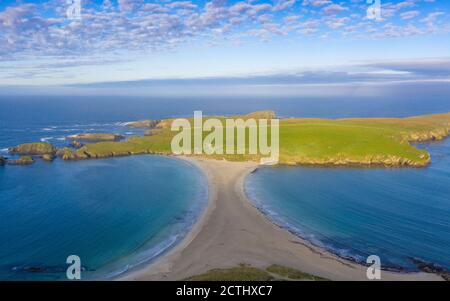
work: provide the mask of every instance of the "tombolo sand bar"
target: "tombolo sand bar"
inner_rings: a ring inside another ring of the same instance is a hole
[[[160,259],[146,267],[123,277],[124,280],[178,280],[202,273],[214,268],[221,268],[232,267],[242,263],[247,263],[257,267],[264,268],[272,264],[278,264],[291,267],[319,276],[333,280],[366,280],[366,267],[347,261],[313,246],[272,223],[252,205],[245,195],[243,187],[244,178],[257,167],[257,163],[251,162],[233,162],[187,158],[202,169],[208,178],[209,190],[209,202],[204,214],[183,242]],[[439,275],[423,273],[415,273],[407,274],[382,271],[382,280],[443,280]]]

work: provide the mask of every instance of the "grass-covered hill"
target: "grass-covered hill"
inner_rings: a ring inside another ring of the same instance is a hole
[[[440,140],[448,136],[450,129],[450,113],[403,118],[366,118],[344,119],[309,119],[301,118],[281,119],[279,132],[280,154],[279,163],[294,165],[359,165],[374,166],[378,165],[389,166],[426,166],[430,161],[430,156],[427,151],[416,148],[410,143],[434,140]],[[99,158],[149,153],[171,155],[171,142],[176,132],[172,132],[170,126],[174,119],[166,119],[160,121],[143,136],[134,136],[125,141],[106,141],[88,144],[76,150],[66,148],[57,152],[64,159],[78,159]],[[247,151],[245,155],[236,155],[216,154],[207,156],[217,159],[238,160],[260,160],[260,155],[249,155]],[[245,120],[249,118],[262,119],[274,118],[275,114],[271,111],[263,111],[227,118],[241,118]],[[216,117],[224,123],[225,117]],[[202,117],[204,122],[212,117]]]

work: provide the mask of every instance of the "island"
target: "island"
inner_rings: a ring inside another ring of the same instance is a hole
[[[338,256],[320,248],[279,226],[264,216],[248,199],[244,190],[244,178],[260,167],[260,155],[193,154],[178,157],[195,165],[203,171],[208,181],[208,204],[203,214],[183,241],[154,262],[143,268],[122,276],[123,280],[270,280],[325,280],[366,280],[366,266]],[[450,113],[402,118],[368,118],[334,119],[290,118],[280,119],[280,156],[279,164],[325,166],[354,166],[423,167],[428,165],[432,159],[427,151],[413,145],[417,142],[441,140],[450,134]],[[171,139],[178,133],[171,131],[172,118],[159,121],[151,130],[152,135],[132,136],[123,141],[89,141],[80,148],[64,147],[56,150],[54,154],[64,160],[81,160],[143,154],[171,155]],[[425,263],[416,263],[421,272],[407,273],[383,270],[383,280],[437,280],[450,279],[450,271]],[[276,116],[271,110],[232,117],[244,119],[269,119]],[[19,146],[12,149],[26,151],[35,150],[37,146]],[[46,146],[47,150],[53,153],[54,147]],[[219,120],[225,116],[217,116]],[[211,117],[205,117],[205,122]],[[29,157],[22,160],[29,161]]]
[[[333,119],[288,118],[280,120],[280,153],[279,164],[289,165],[376,166],[409,166],[420,167],[427,166],[431,160],[429,153],[412,145],[410,143],[445,139],[449,134],[450,126],[450,113],[403,118],[367,118]],[[66,149],[57,152],[63,159],[70,160],[102,158],[143,154],[152,154],[171,155],[171,141],[176,132],[171,131],[170,125],[173,119],[163,119],[152,130],[152,135],[132,136],[123,141],[103,141],[87,144],[77,149]],[[207,157],[215,159],[224,159],[232,161],[259,161],[262,156],[245,154],[241,155],[214,154]],[[71,138],[78,140],[85,137],[94,141],[99,138],[117,140],[116,135],[112,134],[84,134]],[[274,117],[274,113],[270,110],[232,117],[245,119]],[[225,119],[222,115],[213,118]],[[191,156],[206,157],[201,154]],[[209,119],[205,117],[204,122]]]
[[[75,145],[77,145],[76,142],[81,141],[116,141],[124,139],[124,136],[116,134],[104,133],[82,133],[84,134],[80,134],[67,137],[68,140],[73,140]]]
[[[56,146],[55,148],[52,144],[45,142],[36,142],[34,143],[27,143],[19,145],[15,147],[9,148],[9,152],[12,154],[21,155],[35,155],[54,154],[56,151]]]

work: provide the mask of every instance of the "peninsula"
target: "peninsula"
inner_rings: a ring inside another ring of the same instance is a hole
[[[191,162],[200,168],[208,178],[209,203],[202,216],[184,240],[155,262],[137,271],[125,275],[120,279],[131,280],[266,280],[271,279],[294,280],[304,279],[309,280],[366,280],[366,267],[342,258],[321,249],[272,223],[247,199],[243,185],[244,178],[258,167],[259,156],[239,155],[215,155],[210,156],[201,155],[183,156],[179,157]],[[280,164],[336,165],[341,166],[353,165],[370,166],[426,166],[431,160],[428,152],[415,147],[410,143],[443,139],[449,135],[450,125],[450,113],[404,118],[333,119],[306,119],[292,118],[280,120]],[[30,164],[33,156],[58,156],[65,160],[78,160],[142,154],[156,154],[171,155],[170,146],[172,137],[177,133],[170,129],[172,119],[165,119],[152,124],[148,129],[147,135],[131,137],[124,141],[105,141],[88,143],[77,149],[68,147],[58,149],[47,143],[24,144],[10,149],[12,153],[25,156],[19,163]],[[383,270],[383,280],[435,280],[450,279],[448,272],[423,269],[422,273],[401,273]],[[275,115],[270,110],[235,117],[240,118],[271,118]],[[1,157],[0,163],[10,162]]]
[[[375,166],[383,166],[398,167],[405,166],[422,167],[428,165],[432,161],[428,152],[414,147],[411,143],[437,140],[441,140],[449,135],[450,127],[450,113],[402,118],[364,118],[342,119],[321,119],[293,118],[281,119],[279,129],[280,153],[279,164],[290,165]],[[25,155],[43,155],[48,153],[55,154],[65,160],[76,160],[102,158],[143,154],[151,154],[172,155],[171,148],[172,138],[178,133],[171,131],[171,124],[174,119],[165,119],[157,121],[147,120],[127,123],[129,126],[148,128],[144,136],[131,136],[127,140],[119,141],[124,137],[116,134],[105,134],[89,133],[68,137],[69,140],[92,142],[77,148],[66,147],[58,150],[48,143],[34,143],[20,145],[10,149],[10,153]],[[229,155],[225,154],[215,154],[206,156],[213,159],[223,159],[231,161],[257,161],[261,159],[261,155],[251,155],[246,153]],[[229,117],[237,119],[268,119],[276,117],[273,111],[261,111],[243,115]],[[226,119],[222,116],[212,116],[211,118]],[[191,156],[206,157],[201,154],[196,154]],[[207,121],[209,117],[205,117],[203,122]]]
[[[249,161],[233,162],[192,157],[182,157],[202,169],[208,180],[208,206],[189,234],[174,248],[157,260],[136,271],[123,275],[119,280],[257,280],[262,281],[274,279],[289,280],[367,280],[366,273],[367,267],[339,257],[317,247],[273,223],[251,203],[244,190],[244,178],[258,167],[258,163]],[[390,271],[382,271],[382,280],[435,280],[450,279],[448,274],[431,272],[402,273]]]

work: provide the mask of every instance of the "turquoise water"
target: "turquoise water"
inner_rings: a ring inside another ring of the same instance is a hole
[[[65,279],[66,257],[73,254],[79,256],[84,270],[82,279],[99,279],[110,278],[151,260],[178,242],[189,230],[206,204],[207,189],[203,175],[197,168],[181,160],[157,156],[135,156],[130,157],[70,162],[59,160],[49,163],[40,161],[30,166],[7,166],[0,169],[0,279]]]
[[[203,176],[197,169],[183,161],[155,156],[130,157],[72,162],[57,160],[51,163],[38,161],[32,166],[0,166],[0,279],[64,279],[67,255],[79,255],[85,270],[81,276],[85,279],[110,278],[151,260],[181,240],[198,217],[206,202],[206,189]],[[384,262],[414,268],[405,257],[412,255],[444,264],[449,261],[448,224],[449,209],[448,196],[449,147],[446,143],[429,145],[435,163],[428,169],[382,170],[341,170],[296,168],[262,169],[250,177],[247,187],[258,200],[280,222],[315,242],[346,256],[361,259],[373,250],[383,253]],[[124,126],[124,121],[192,116],[194,110],[203,110],[205,115],[246,113],[257,110],[274,109],[279,116],[335,118],[350,117],[397,117],[450,111],[449,94],[419,93],[402,90],[389,97],[299,98],[180,98],[120,97],[38,96],[16,97],[0,96],[0,155],[8,157],[7,148],[24,142],[47,141],[60,147],[69,145],[65,137],[79,133],[98,132],[113,132],[129,136],[143,133],[142,129],[134,129]],[[392,236],[392,242],[405,244],[395,253],[397,246],[386,243]],[[376,235],[371,240],[363,239],[372,229]],[[384,228],[378,225],[389,218]],[[385,231],[385,239],[378,231]]]
[[[246,190],[255,205],[278,224],[315,244],[341,256],[360,262],[365,262],[367,256],[374,254],[380,256],[382,267],[409,270],[418,270],[412,258],[439,265],[450,270],[450,139],[441,142],[419,145],[431,153],[433,163],[426,168],[384,169],[322,168],[294,167],[262,168],[248,177],[245,184]]]

